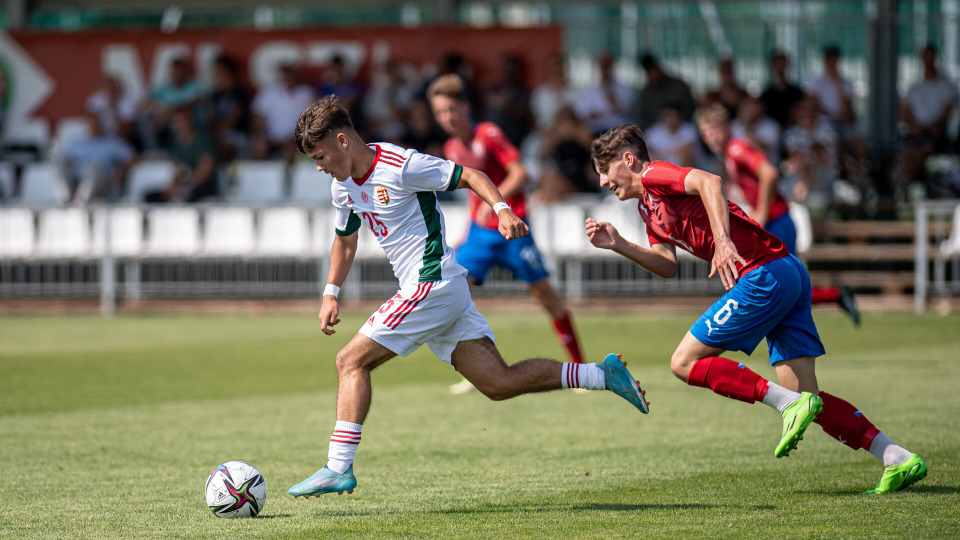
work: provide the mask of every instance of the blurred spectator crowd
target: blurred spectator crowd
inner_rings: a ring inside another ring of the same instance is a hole
[[[767,86],[753,96],[737,78],[735,59],[723,58],[717,64],[718,85],[695,96],[689,84],[649,53],[640,58],[645,82],[639,89],[618,80],[615,59],[607,52],[596,56],[594,83],[576,91],[568,83],[563,56],[550,59],[547,79],[533,87],[528,80],[529,69],[519,55],[503,56],[493,82],[482,87],[475,85],[470,65],[459,55],[447,54],[437,74],[458,73],[465,81],[474,119],[495,122],[521,151],[532,177],[533,200],[548,202],[599,191],[598,179],[589,161],[592,138],[616,125],[631,121],[643,127],[652,157],[723,174],[722,158],[711,154],[700,135],[693,115],[699,106],[720,104],[729,112],[734,137],[750,140],[781,173],[780,189],[786,197],[816,209],[859,205],[872,190],[863,125],[855,113],[853,85],[841,72],[841,49],[830,45],[823,50],[823,73],[807,81],[792,81],[788,54],[778,51],[771,53]],[[306,80],[297,63],[281,63],[275,83],[251,90],[244,85],[236,60],[222,55],[212,62],[212,86],[200,84],[187,57],[171,61],[168,76],[139,103],[132,99],[118,78],[107,75],[66,129],[60,121],[57,151],[51,153],[64,177],[70,202],[80,205],[90,201],[189,202],[221,199],[228,195],[230,164],[240,160],[274,160],[291,164],[298,158],[292,135],[299,113],[319,96],[335,94],[349,110],[364,140],[391,142],[440,156],[445,136],[435,123],[424,93],[431,79],[401,63],[386,61],[373,62],[368,83],[361,84],[343,57],[335,56],[316,80]],[[957,100],[956,85],[938,68],[936,48],[930,44],[921,50],[922,78],[911,85],[901,99],[900,119],[902,128],[897,182],[903,186],[918,182],[931,194],[960,196],[956,175],[930,168],[932,156],[957,156],[957,136],[948,130]],[[132,198],[127,183],[130,170],[138,162],[157,159],[173,162],[168,178]],[[0,184],[0,200],[13,200],[22,190],[23,174]]]

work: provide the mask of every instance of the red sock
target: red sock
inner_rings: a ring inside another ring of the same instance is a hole
[[[687,377],[687,384],[708,388],[720,395],[749,403],[762,400],[765,396],[768,388],[769,382],[742,364],[722,357],[709,357],[696,361]]]
[[[815,419],[816,423],[820,424],[826,433],[855,450],[861,448],[869,450],[873,440],[880,432],[864,415],[851,404],[840,398],[821,391],[819,395],[823,402],[823,412]]]
[[[571,321],[570,314],[566,313],[565,315],[552,321],[556,333],[560,342],[566,349],[571,362],[578,363],[582,363],[582,357],[576,334]]]
[[[840,298],[840,289],[837,287],[831,287],[829,288],[812,288],[812,298],[811,303],[813,304],[837,302]]]

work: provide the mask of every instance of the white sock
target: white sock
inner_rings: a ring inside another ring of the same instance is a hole
[[[874,439],[869,449],[870,453],[882,461],[884,466],[896,465],[904,462],[910,458],[911,453],[898,445],[881,431]]]
[[[785,409],[791,404],[800,398],[800,394],[796,392],[787,389],[772,382],[770,382],[765,396],[761,402],[775,409],[782,414]]]
[[[579,388],[593,390],[605,390],[605,380],[603,371],[596,363],[577,363],[565,362],[562,366],[561,382],[563,388]]]
[[[329,446],[327,467],[332,470],[338,473],[343,474],[349,469],[353,462],[356,454],[357,447],[361,439],[361,431],[362,425],[338,420],[335,425],[335,429],[331,437]]]

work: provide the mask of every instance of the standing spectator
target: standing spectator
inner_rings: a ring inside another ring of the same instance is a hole
[[[168,80],[155,88],[145,104],[144,113],[140,118],[139,133],[145,150],[156,150],[160,148],[169,148],[171,142],[170,120],[174,110],[188,108],[195,117],[195,121],[200,118],[195,108],[204,95],[201,86],[193,77],[186,57],[177,57],[171,61]]]
[[[149,203],[184,201],[190,203],[216,196],[219,191],[215,177],[216,169],[216,160],[214,148],[208,132],[200,128],[189,109],[181,108],[174,111],[171,118],[171,128],[173,135],[173,141],[170,150],[171,155],[177,163],[177,171],[169,186],[161,191],[148,193],[145,198]]]
[[[92,198],[105,198],[113,202],[118,198],[124,177],[136,158],[135,150],[127,141],[118,135],[109,133],[105,130],[101,116],[90,110],[85,116],[89,126],[88,136],[75,140],[65,148],[62,157],[62,165],[72,185],[76,185],[73,198],[73,204],[84,204]]]
[[[766,115],[778,122],[782,130],[787,129],[789,125],[791,112],[796,104],[804,98],[804,93],[802,89],[788,80],[787,73],[789,62],[788,56],[782,51],[774,51],[770,60],[771,80],[759,98],[763,104]]]
[[[572,107],[566,104],[558,110],[552,126],[544,135],[541,157],[547,163],[532,198],[541,202],[554,202],[576,193],[599,193],[599,180],[593,168],[590,156],[593,133],[585,124],[580,121]]]
[[[404,134],[404,117],[415,97],[417,86],[409,82],[400,62],[388,58],[375,64],[371,85],[364,97],[363,107],[364,121],[374,140],[398,143]]]
[[[640,104],[639,123],[641,128],[646,129],[658,121],[663,107],[668,103],[676,103],[685,121],[692,121],[696,107],[696,103],[689,87],[686,82],[665,72],[655,57],[648,53],[641,58],[641,63],[646,74],[647,82],[640,94]]]
[[[212,117],[211,121],[212,131],[219,161],[228,162],[238,157],[245,157],[249,150],[250,142],[249,126],[250,122],[250,98],[240,82],[236,62],[230,56],[220,55],[214,61],[214,88],[210,96]]]
[[[105,134],[118,136],[130,141],[133,137],[133,128],[137,114],[137,102],[130,94],[126,92],[119,78],[113,75],[106,75],[102,78],[99,89],[89,96],[86,102],[86,111],[99,116],[99,124]]]
[[[614,58],[609,52],[604,52],[599,55],[597,62],[600,76],[597,84],[584,90],[578,98],[576,114],[585,121],[595,134],[603,133],[614,126],[632,121],[633,115],[633,92],[630,87],[615,80],[613,76]]]
[[[256,96],[251,107],[254,114],[251,134],[252,140],[252,158],[257,159],[284,159],[291,162],[297,156],[297,149],[291,137],[301,112],[309,106],[316,98],[315,89],[301,81],[299,64],[286,62],[279,66],[280,81],[261,90]]]
[[[646,133],[646,140],[651,156],[656,160],[668,161],[682,167],[695,167],[696,161],[695,155],[698,148],[700,137],[694,125],[683,119],[679,104],[673,103],[667,103],[662,109],[660,121],[649,129]]]
[[[530,93],[523,79],[526,71],[520,57],[515,54],[510,53],[501,58],[500,71],[500,80],[488,88],[484,97],[484,102],[487,120],[499,126],[514,145],[520,146],[531,129],[532,121],[532,112],[530,106]]]
[[[852,84],[842,76],[839,70],[840,49],[833,45],[825,47],[823,55],[824,73],[809,83],[806,91],[816,99],[819,111],[833,126],[838,135],[842,153],[848,153],[852,159],[840,163],[850,177],[860,177],[864,172],[863,167],[865,159],[866,149],[864,140],[859,128],[853,105],[854,90]]]
[[[575,105],[576,95],[569,87],[566,79],[563,55],[556,55],[549,60],[547,80],[536,87],[532,93],[531,102],[531,107],[534,117],[536,130],[541,133],[546,133],[553,125],[558,116],[558,112],[562,107]]]
[[[758,99],[748,95],[740,103],[737,116],[732,123],[733,137],[747,139],[763,152],[771,163],[777,166],[780,162],[780,148],[781,128],[776,121],[765,115],[763,105]]]
[[[742,100],[749,96],[746,90],[740,86],[736,79],[735,72],[735,67],[733,59],[729,57],[725,57],[720,59],[717,65],[719,84],[717,88],[708,91],[704,99],[705,104],[717,102],[724,106],[727,110],[730,118],[735,118],[738,113],[738,109]]]
[[[792,126],[784,134],[784,149],[787,155],[782,167],[786,176],[794,180],[793,186],[789,191],[792,199],[805,204],[814,209],[822,210],[828,206],[832,197],[833,182],[838,178],[837,156],[838,152],[837,136],[828,121],[816,115],[816,104],[810,97],[798,103],[794,108]]]
[[[907,181],[918,179],[922,175],[926,158],[935,153],[943,153],[948,151],[950,142],[947,132],[948,122],[957,100],[957,89],[953,82],[942,75],[937,65],[937,48],[932,44],[927,44],[921,51],[920,55],[923,66],[923,78],[913,85],[901,101],[900,114],[901,121],[906,125],[907,131],[902,149],[902,172]]]

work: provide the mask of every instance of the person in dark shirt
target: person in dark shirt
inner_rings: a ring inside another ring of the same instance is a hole
[[[790,82],[787,77],[787,71],[789,64],[789,57],[782,51],[774,51],[770,58],[771,79],[769,84],[764,90],[760,97],[767,115],[777,121],[783,130],[789,127],[791,122],[790,113],[796,104],[804,98],[804,92],[800,87]]]
[[[250,120],[250,98],[239,81],[236,62],[230,56],[220,55],[214,61],[214,88],[210,96],[211,112],[211,130],[219,159],[229,161],[249,152],[250,138],[249,126]]]

